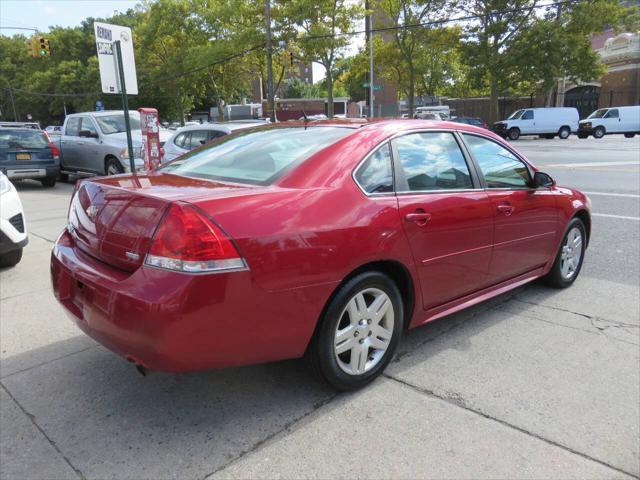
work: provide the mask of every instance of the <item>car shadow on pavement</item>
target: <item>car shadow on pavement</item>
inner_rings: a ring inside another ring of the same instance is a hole
[[[335,397],[336,393],[315,378],[301,359],[254,366],[185,374],[154,373],[147,377],[140,376],[131,364],[83,336],[78,336],[2,360],[3,370],[16,372],[1,379],[12,396],[83,475],[94,478],[201,478],[228,465],[233,460],[257,448],[266,441],[317,410]],[[504,321],[504,315],[482,315],[525,291],[524,287],[475,307],[406,333],[397,358],[389,368],[391,372],[428,359],[443,349],[465,347],[458,334],[447,340],[447,333],[459,327],[477,332]],[[19,365],[32,365],[30,369],[20,371]],[[30,476],[28,460],[25,464],[25,475]]]

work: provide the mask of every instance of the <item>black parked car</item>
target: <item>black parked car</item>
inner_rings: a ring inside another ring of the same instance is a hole
[[[487,129],[489,129],[489,125],[480,118],[476,117],[456,117],[451,120],[454,122],[467,124]]]
[[[31,179],[37,179],[46,187],[53,187],[60,172],[59,154],[57,149],[50,141],[46,133],[39,129],[24,127],[6,127],[0,126],[0,169],[10,180]]]

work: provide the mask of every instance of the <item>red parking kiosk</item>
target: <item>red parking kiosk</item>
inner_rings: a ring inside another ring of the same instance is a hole
[[[142,141],[142,157],[144,161],[145,170],[152,170],[156,168],[160,165],[162,156],[159,135],[159,128],[158,113],[156,109],[152,108],[138,108],[141,119]]]

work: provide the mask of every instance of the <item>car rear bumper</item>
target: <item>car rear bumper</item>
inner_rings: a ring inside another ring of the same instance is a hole
[[[83,253],[73,243],[73,239],[65,230],[57,240],[52,252],[51,271],[54,294],[76,324],[88,335],[106,347],[131,361],[153,370],[168,371],[191,371],[271,361],[302,356],[310,339],[322,306],[319,302],[327,288],[275,293],[269,293],[256,286],[249,271],[242,271],[204,275],[183,274],[144,266],[131,273],[113,268]]]
[[[9,165],[5,164],[0,167],[0,170],[10,179],[39,179],[47,177],[55,176],[57,177],[60,172],[60,165],[38,165],[28,166],[17,164],[11,164]]]
[[[28,236],[19,241],[15,242],[7,236],[4,232],[0,230],[0,254],[6,254],[24,247],[28,244]]]

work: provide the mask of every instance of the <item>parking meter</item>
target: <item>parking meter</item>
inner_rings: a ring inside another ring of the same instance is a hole
[[[140,113],[142,137],[142,157],[144,161],[144,168],[148,171],[155,169],[160,165],[162,155],[160,143],[158,113],[156,109],[152,108],[139,108],[138,111]]]

